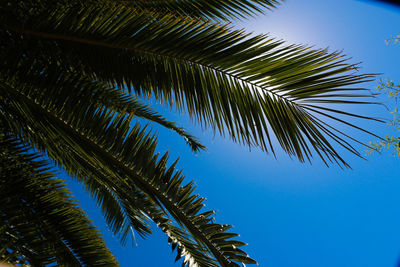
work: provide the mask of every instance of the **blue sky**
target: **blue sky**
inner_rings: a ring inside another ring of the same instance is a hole
[[[170,150],[172,158],[180,156],[179,166],[189,178],[195,179],[198,187],[197,192],[207,198],[207,209],[217,209],[217,222],[233,224],[235,232],[240,233],[240,239],[250,244],[244,249],[263,266],[275,267],[312,266],[351,266],[374,267],[395,266],[400,254],[400,160],[389,153],[369,155],[366,161],[344,152],[344,156],[352,166],[353,170],[343,170],[337,167],[326,168],[318,159],[311,164],[301,164],[278,152],[278,160],[256,149],[250,150],[192,124],[187,117],[165,111],[168,117],[186,127],[208,147],[208,151],[195,156],[179,137],[163,129],[158,129],[160,151]],[[257,33],[268,33],[272,36],[292,43],[312,45],[318,48],[329,47],[329,51],[341,50],[355,62],[361,62],[361,73],[383,73],[382,78],[388,77],[400,82],[400,45],[386,45],[384,40],[400,33],[400,9],[353,0],[287,0],[277,10],[247,21],[235,22],[235,26]],[[90,216],[102,230],[108,244],[124,267],[133,266],[181,266],[173,262],[176,253],[171,253],[166,237],[154,227],[155,234],[145,240],[137,237],[135,246],[122,247],[107,229],[100,213],[92,201],[81,191],[80,186],[71,182],[75,193]],[[364,107],[357,112],[390,119],[390,113],[383,107]],[[363,126],[383,136],[392,132],[388,125],[363,122]],[[365,86],[373,90],[377,82],[371,82]],[[366,142],[374,138],[356,134]]]

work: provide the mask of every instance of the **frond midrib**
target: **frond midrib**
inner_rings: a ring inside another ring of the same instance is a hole
[[[145,49],[136,47],[119,45],[111,44],[99,41],[87,39],[79,37],[73,37],[65,35],[41,32],[6,26],[10,30],[17,32],[34,36],[52,39],[57,40],[70,41],[88,45],[94,45],[102,47],[117,49],[128,50],[144,53],[149,55],[178,61],[199,66],[227,76],[244,83],[248,84],[254,90],[258,89],[266,92],[282,100],[298,107],[303,108],[301,104],[292,99],[283,95],[277,93],[263,86],[261,86],[247,79],[231,73],[220,68],[189,59],[174,56],[155,52],[150,50]]]

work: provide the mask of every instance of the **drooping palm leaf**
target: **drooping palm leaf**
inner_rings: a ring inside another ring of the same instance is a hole
[[[356,114],[346,113],[334,106],[338,104],[367,104],[370,100],[360,101],[353,98],[370,96],[361,89],[345,87],[367,81],[371,76],[354,74],[355,66],[347,64],[342,55],[298,46],[286,46],[281,42],[262,36],[247,37],[242,31],[235,31],[223,26],[195,21],[184,22],[171,16],[154,17],[152,13],[117,6],[95,7],[87,9],[76,8],[57,10],[28,19],[25,25],[12,25],[10,21],[6,27],[13,34],[19,34],[44,47],[58,51],[60,55],[56,59],[66,66],[112,85],[127,86],[139,94],[154,97],[158,100],[188,111],[189,114],[205,126],[210,126],[223,134],[227,132],[233,140],[252,146],[258,146],[265,150],[274,151],[273,134],[283,149],[290,155],[298,157],[301,161],[310,160],[314,152],[327,162],[331,161],[348,166],[330,143],[335,142],[357,155],[361,156],[348,142],[345,135],[318,122],[319,119],[330,118],[341,123],[347,119],[338,118],[336,114],[363,117]],[[315,103],[323,103],[331,108],[321,107]]]
[[[66,189],[63,181],[55,178],[53,173],[48,171],[49,165],[37,159],[39,155],[30,153],[20,142],[6,136],[3,131],[0,137],[0,260],[16,264],[30,264],[34,266],[42,266],[56,263],[63,266],[118,266],[117,262],[105,246],[96,228],[81,209],[72,201],[70,192]]]
[[[185,257],[185,264],[234,266],[238,263],[256,263],[237,247],[245,243],[229,240],[237,234],[225,232],[231,226],[212,223],[213,211],[201,212],[203,199],[193,194],[194,184],[184,185],[183,176],[167,165],[168,156],[156,157],[155,152],[156,139],[138,125],[132,126],[134,115],[160,123],[185,137],[194,150],[202,147],[194,138],[143,105],[134,97],[125,93],[126,89],[187,111],[191,117],[239,142],[273,151],[273,134],[285,151],[301,160],[310,159],[315,152],[323,159],[346,164],[331,144],[332,139],[359,156],[349,141],[353,139],[325,122],[324,117],[349,125],[349,123],[336,115],[370,118],[345,112],[334,105],[345,103],[370,103],[354,98],[367,96],[362,90],[345,88],[367,80],[371,76],[354,74],[354,66],[350,65],[338,54],[297,46],[287,46],[266,36],[248,36],[211,20],[245,16],[259,12],[261,7],[271,7],[279,1],[262,0],[206,1],[201,0],[155,1],[58,1],[56,5],[50,0],[7,1],[0,3],[0,53],[0,118],[9,131],[53,159],[72,176],[82,182],[101,207],[111,229],[125,241],[131,229],[143,236],[151,232],[147,224],[149,217],[167,234],[179,257]]]
[[[155,111],[148,105],[144,104],[142,100],[129,94],[129,93],[120,88],[112,87],[100,82],[74,73],[57,64],[51,64],[41,62],[41,58],[42,50],[40,46],[32,49],[28,52],[28,57],[35,58],[35,62],[17,61],[16,57],[26,52],[27,46],[32,45],[27,41],[24,48],[23,44],[13,51],[16,54],[10,53],[3,56],[3,62],[6,67],[2,71],[11,75],[15,75],[33,85],[48,87],[41,93],[45,95],[49,89],[57,92],[58,105],[62,105],[65,98],[70,95],[79,96],[81,100],[80,104],[91,103],[94,101],[101,107],[105,107],[118,112],[136,116],[145,120],[157,123],[165,127],[174,131],[183,137],[195,153],[206,148],[193,136],[184,129],[169,121]]]
[[[10,128],[22,138],[40,150],[44,151],[70,173],[78,173],[82,176],[79,162],[86,161],[94,170],[99,169],[102,180],[121,199],[133,207],[136,217],[140,210],[154,220],[168,235],[173,243],[179,247],[178,256],[184,256],[188,264],[195,263],[205,266],[214,266],[216,261],[223,266],[237,265],[234,262],[255,263],[245,252],[237,248],[235,244],[245,244],[238,241],[226,240],[238,235],[233,233],[225,233],[231,226],[212,223],[212,212],[201,212],[203,199],[192,194],[194,187],[192,183],[183,186],[184,177],[178,172],[174,171],[175,164],[167,168],[167,154],[160,158],[154,156],[155,146],[155,140],[137,127],[130,129],[130,119],[93,106],[84,106],[76,105],[80,97],[72,97],[62,106],[52,105],[54,98],[49,95],[41,96],[39,90],[33,90],[29,87],[17,87],[3,82],[0,86],[3,97],[2,105],[9,117],[4,118]],[[141,195],[136,192],[136,188],[140,189],[151,201],[149,205],[134,199]],[[171,218],[165,218],[164,214],[157,207],[165,208]],[[167,223],[171,219],[177,222],[176,227]],[[124,211],[128,214],[132,214],[129,209]]]

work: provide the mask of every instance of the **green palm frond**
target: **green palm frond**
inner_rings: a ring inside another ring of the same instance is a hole
[[[103,182],[111,181],[110,188],[136,210],[141,210],[156,222],[178,248],[178,256],[184,256],[187,264],[197,263],[201,266],[213,266],[214,261],[224,266],[231,266],[234,262],[255,263],[245,252],[237,248],[235,244],[245,244],[229,239],[238,235],[227,231],[231,226],[212,223],[212,211],[203,213],[203,199],[191,193],[195,190],[193,183],[183,184],[184,178],[181,173],[174,170],[176,162],[167,168],[168,155],[166,154],[160,158],[154,154],[156,144],[155,139],[137,126],[130,128],[130,119],[108,111],[89,106],[80,106],[68,101],[61,107],[52,105],[53,97],[41,97],[28,88],[17,88],[4,83],[0,86],[4,98],[1,104],[9,117],[4,119],[10,129],[37,148],[45,152],[70,173],[79,173],[80,166],[77,161],[86,162],[101,173]],[[143,191],[152,205],[144,205],[144,201],[135,200],[139,195],[136,189]],[[178,223],[174,226],[167,223],[171,219]],[[169,214],[170,218],[165,218],[164,214]],[[80,160],[74,156],[79,154]],[[75,97],[75,102],[80,98]]]
[[[4,64],[8,67],[2,71],[5,75],[7,72],[10,77],[17,76],[20,81],[25,81],[27,85],[30,85],[40,89],[43,96],[51,92],[58,92],[54,96],[59,102],[53,104],[62,105],[64,100],[72,95],[80,97],[80,104],[95,103],[100,107],[104,107],[117,112],[135,116],[163,126],[181,135],[195,153],[206,148],[200,142],[183,128],[178,126],[173,122],[169,121],[137,97],[130,95],[127,91],[117,87],[108,85],[97,80],[90,79],[81,74],[67,70],[58,64],[52,64],[48,65],[48,62],[42,63],[47,59],[41,58],[42,51],[40,46],[35,49],[30,49],[29,54],[32,58],[36,58],[36,62],[27,62],[24,60],[21,62],[15,60],[16,56],[26,53],[26,46],[19,46],[13,53],[4,56]]]
[[[277,0],[258,0],[260,1],[252,0],[160,0],[141,0],[137,1],[127,0],[102,0],[105,1],[119,3],[126,6],[139,8],[154,11],[162,14],[173,14],[177,16],[187,16],[192,18],[207,19],[215,19],[228,20],[234,18],[242,19],[263,13],[265,9],[271,9],[276,7],[283,1]]]
[[[69,191],[65,188],[64,181],[55,178],[53,173],[48,171],[49,167],[44,161],[38,160],[39,155],[30,153],[20,142],[9,137],[3,133],[0,137],[0,200],[0,260],[16,264],[27,264],[35,266],[42,266],[56,263],[63,266],[118,266],[117,262],[105,246],[96,228],[81,209],[74,202]]]
[[[333,144],[341,146],[359,156],[352,143],[360,142],[340,129],[337,124],[370,133],[351,123],[347,118],[374,119],[342,110],[346,104],[372,104],[369,92],[356,86],[369,80],[373,75],[356,74],[356,68],[340,53],[331,53],[302,46],[290,45],[263,35],[249,35],[223,24],[228,18],[243,18],[277,6],[278,0],[210,0],[152,0],[146,1],[92,0],[84,2],[73,0],[61,0],[56,3],[48,0],[24,0],[0,2],[0,116],[1,136],[10,135],[17,139],[2,142],[15,149],[17,157],[26,167],[18,165],[15,173],[25,178],[15,186],[15,196],[35,192],[42,193],[45,199],[38,202],[33,197],[23,202],[24,210],[54,207],[55,212],[63,200],[69,208],[66,216],[79,218],[72,222],[61,216],[57,217],[66,230],[64,239],[53,220],[59,213],[53,212],[48,222],[41,224],[37,220],[26,221],[22,209],[15,208],[16,202],[4,207],[4,223],[0,228],[1,254],[11,262],[23,260],[34,265],[71,260],[66,265],[111,265],[116,264],[86,218],[69,199],[61,182],[43,169],[44,165],[22,150],[22,142],[47,156],[81,183],[98,204],[111,230],[125,243],[133,231],[143,237],[151,233],[148,221],[153,220],[167,236],[173,250],[177,250],[177,259],[184,257],[183,264],[191,266],[232,266],[256,262],[240,249],[245,243],[231,239],[238,235],[228,231],[232,226],[214,223],[213,211],[203,211],[204,199],[194,194],[195,186],[176,170],[177,161],[170,165],[167,153],[161,156],[156,153],[157,138],[138,122],[138,118],[157,123],[181,135],[195,152],[205,148],[193,136],[146,105],[139,97],[151,98],[186,112],[204,127],[208,127],[238,142],[274,153],[276,142],[290,155],[302,161],[309,160],[316,154],[327,164],[331,162],[347,166]],[[89,240],[75,239],[77,234],[70,231],[75,224],[83,231],[91,232],[99,246],[84,245]],[[77,249],[69,251],[68,238],[74,239]],[[47,186],[56,188],[52,194],[40,191]],[[5,186],[0,188],[0,194],[8,198]],[[40,221],[46,216],[38,211]],[[0,155],[9,159],[8,152]],[[46,242],[54,242],[50,248]]]
[[[219,131],[223,136],[226,132],[235,141],[274,152],[273,135],[287,153],[303,161],[312,159],[314,153],[319,155],[328,165],[329,161],[348,166],[330,143],[335,142],[357,155],[361,156],[351,145],[347,135],[325,126],[322,122],[327,118],[353,127],[337,115],[367,118],[356,114],[346,113],[334,106],[338,104],[370,104],[370,100],[356,99],[371,96],[362,89],[350,87],[356,84],[368,81],[372,76],[355,74],[355,65],[349,65],[342,55],[300,46],[286,46],[281,42],[262,36],[247,36],[241,31],[235,31],[223,26],[195,21],[183,24],[181,20],[168,16],[154,18],[149,12],[134,13],[131,9],[110,6],[85,9],[75,8],[58,10],[27,20],[27,25],[7,26],[11,34],[22,35],[38,46],[58,52],[60,56],[47,60],[56,60],[76,71],[82,72],[111,85],[127,86],[140,95],[153,96],[160,101],[188,111],[189,115],[204,125]],[[332,106],[327,108],[319,103]]]
[[[58,133],[54,133],[53,136],[46,136],[42,130],[38,129],[32,133],[42,140],[47,140],[43,147],[37,147],[42,150],[53,147],[55,150],[47,151],[55,155],[65,155],[62,162],[60,159],[59,165],[62,166],[68,162],[69,164],[74,163],[79,172],[69,173],[73,176],[80,182],[82,182],[85,188],[102,208],[103,213],[110,228],[114,233],[120,235],[123,244],[129,235],[132,226],[141,235],[146,235],[152,232],[147,224],[148,220],[140,211],[129,206],[131,212],[127,215],[124,207],[128,205],[125,200],[118,197],[112,189],[115,186],[106,182],[108,180],[96,176],[99,169],[83,161],[79,154],[58,142]],[[57,107],[61,107],[70,111],[77,118],[85,112],[80,110],[76,107],[90,107],[95,110],[103,105],[98,106],[98,101],[91,101],[81,93],[85,88],[76,87],[77,85],[64,87],[67,83],[60,77],[56,79],[58,83],[55,84],[48,81],[49,88],[43,87],[43,79],[30,75],[23,77],[31,82],[19,84],[26,86],[25,91],[29,95],[34,95],[37,101],[47,101],[48,105],[44,108],[48,110]],[[8,112],[8,117],[4,119],[8,124],[14,120],[17,121],[17,114],[6,108],[6,104],[2,104],[2,108]],[[24,127],[34,122],[24,121],[19,127]],[[2,101],[8,102],[4,94]],[[8,81],[12,80],[10,76],[6,76]],[[110,105],[102,108],[110,108]],[[38,117],[38,123],[42,119]],[[133,117],[132,113],[129,117]],[[29,112],[24,114],[29,115]]]

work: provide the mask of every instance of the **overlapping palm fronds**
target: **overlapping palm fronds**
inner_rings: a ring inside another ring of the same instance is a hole
[[[168,165],[168,153],[160,156],[156,153],[156,137],[140,124],[134,123],[140,118],[155,122],[176,132],[183,137],[195,152],[205,147],[194,137],[144,104],[139,97],[150,97],[186,112],[203,126],[208,126],[240,143],[274,152],[274,137],[286,152],[302,161],[309,160],[316,154],[327,163],[347,164],[331,143],[337,143],[355,154],[359,155],[350,142],[353,138],[326,123],[325,118],[360,129],[339,116],[372,119],[335,108],[336,104],[368,104],[368,95],[362,88],[350,88],[369,79],[369,75],[357,75],[354,68],[342,55],[295,45],[289,45],[262,35],[251,36],[222,24],[230,18],[252,15],[266,8],[274,8],[278,1],[256,1],[246,0],[224,1],[183,0],[179,1],[128,1],[94,0],[83,3],[79,1],[59,1],[56,5],[49,0],[19,2],[9,1],[0,4],[0,108],[0,120],[3,133],[29,145],[54,161],[82,184],[101,207],[109,227],[125,243],[132,229],[142,236],[150,235],[149,220],[154,221],[166,233],[173,248],[177,250],[177,259],[184,257],[184,264],[192,266],[236,266],[241,263],[257,263],[238,247],[246,244],[232,239],[238,234],[229,232],[231,226],[214,223],[212,211],[203,211],[203,199],[194,193],[195,188],[192,182],[187,183],[180,171],[175,170],[176,163]]]
[[[255,263],[244,252],[233,245],[241,242],[229,240],[237,234],[225,232],[230,226],[212,223],[212,212],[202,212],[203,199],[193,194],[193,183],[183,185],[183,176],[174,170],[175,164],[167,168],[167,154],[158,159],[155,150],[155,139],[137,125],[131,129],[132,117],[117,114],[105,108],[100,108],[96,103],[92,105],[81,105],[82,98],[78,95],[72,95],[64,99],[63,105],[57,104],[58,98],[54,94],[55,90],[33,87],[34,82],[25,85],[20,83],[4,84],[0,85],[2,94],[7,100],[1,103],[6,114],[10,116],[6,121],[14,120],[6,126],[21,138],[45,153],[73,176],[78,178],[87,185],[89,190],[94,194],[100,191],[104,194],[99,201],[107,211],[107,217],[113,218],[112,227],[124,237],[124,226],[131,226],[142,235],[150,232],[147,226],[147,217],[151,218],[166,232],[170,239],[179,249],[179,255],[186,256],[187,263],[196,262],[204,266],[215,266],[214,258],[223,265],[231,265],[233,261]],[[110,217],[110,213],[117,213],[118,210],[118,216]],[[111,203],[104,203],[104,199],[111,199]],[[117,210],[108,211],[111,207]],[[168,215],[173,216],[169,220]],[[170,222],[171,219],[177,223]]]
[[[62,180],[55,178],[53,173],[48,171],[49,165],[38,159],[40,155],[30,153],[20,141],[12,139],[3,133],[0,136],[0,162],[1,166],[0,181],[0,260],[22,265],[43,266],[56,263],[63,266],[117,266],[117,262],[107,249],[95,226],[88,219],[86,215],[73,201]]]

